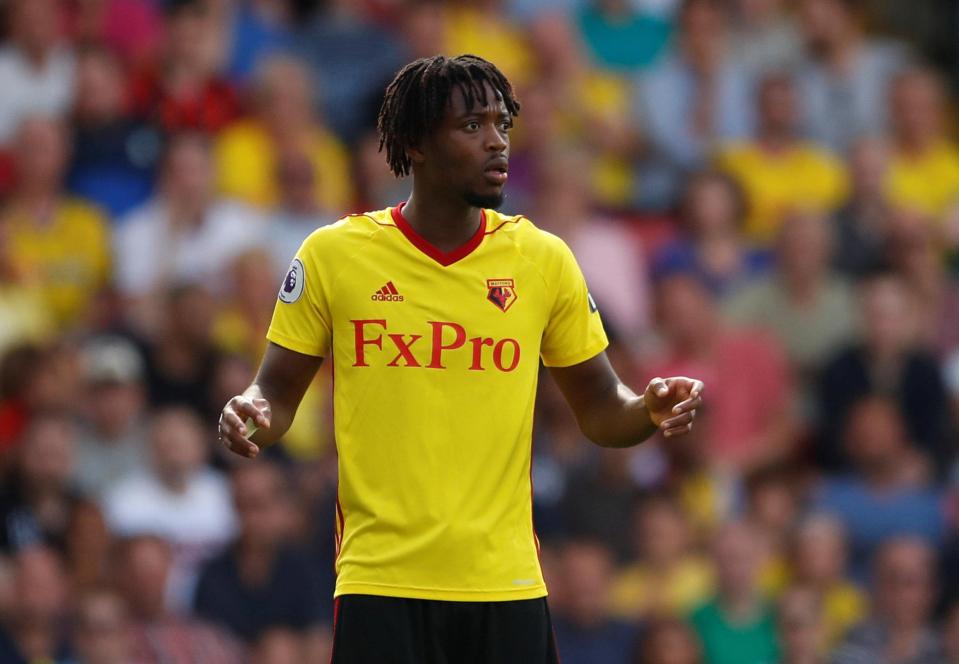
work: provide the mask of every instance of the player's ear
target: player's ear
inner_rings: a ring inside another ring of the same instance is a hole
[[[425,154],[421,148],[418,144],[417,146],[411,146],[407,147],[406,152],[407,155],[410,159],[413,164],[420,164],[424,163],[425,159]]]

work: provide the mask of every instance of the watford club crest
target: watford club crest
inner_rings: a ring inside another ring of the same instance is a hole
[[[488,279],[487,284],[488,290],[487,299],[504,312],[508,310],[518,297],[516,291],[513,279]]]

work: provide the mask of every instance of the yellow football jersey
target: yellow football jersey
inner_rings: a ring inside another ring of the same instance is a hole
[[[546,596],[532,520],[531,447],[534,401],[540,357],[547,366],[571,366],[597,355],[608,345],[601,321],[571,251],[560,238],[538,229],[527,219],[484,210],[477,233],[457,251],[442,253],[427,242],[404,220],[400,207],[345,218],[314,232],[301,246],[281,287],[268,338],[278,345],[308,355],[332,357],[334,372],[334,420],[339,458],[336,594],[365,594],[458,601],[498,601]]]

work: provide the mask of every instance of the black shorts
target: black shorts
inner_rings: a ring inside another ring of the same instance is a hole
[[[335,600],[333,651],[332,664],[559,664],[550,615],[545,598],[496,602],[458,602],[399,598],[365,595],[342,595]]]

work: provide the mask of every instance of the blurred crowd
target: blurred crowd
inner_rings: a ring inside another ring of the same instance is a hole
[[[624,450],[603,450],[584,440],[548,375],[541,382],[535,430],[534,511],[560,651],[566,664],[959,664],[959,151],[949,46],[959,38],[954,4],[946,1],[805,0],[6,0],[0,46],[0,664],[275,664],[326,661],[330,649],[336,476],[328,365],[318,376],[285,440],[254,463],[229,458],[215,440],[219,408],[248,385],[260,355],[280,279],[303,237],[349,212],[382,208],[403,201],[410,185],[390,175],[373,126],[384,87],[404,62],[432,53],[475,53],[493,60],[511,78],[523,107],[514,132],[506,212],[522,212],[572,245],[605,319],[614,366],[638,390],[654,376],[689,375],[705,380],[707,403],[690,436]]]

